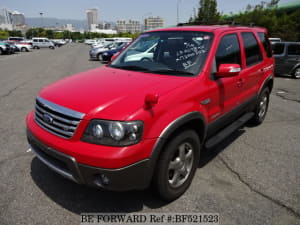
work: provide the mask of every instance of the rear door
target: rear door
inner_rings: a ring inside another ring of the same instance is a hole
[[[243,56],[242,65],[243,68],[240,73],[241,89],[241,93],[239,97],[238,104],[245,102],[256,96],[258,90],[258,86],[264,74],[264,67],[265,67],[263,57],[262,50],[260,47],[259,42],[257,38],[253,32],[247,32],[241,32],[240,35],[243,48],[243,53],[242,51]]]
[[[298,43],[290,43],[287,47],[287,51],[286,66],[287,70],[286,73],[291,73],[295,66],[300,63],[300,44]]]

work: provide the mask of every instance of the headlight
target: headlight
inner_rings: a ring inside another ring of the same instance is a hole
[[[104,52],[103,55],[105,55],[105,56],[109,54],[106,52]]]
[[[134,121],[124,122],[118,121],[96,120],[92,120],[89,124],[84,133],[82,137],[82,141],[101,145],[116,146],[127,146],[132,145],[137,143],[141,141],[143,130],[143,121]]]

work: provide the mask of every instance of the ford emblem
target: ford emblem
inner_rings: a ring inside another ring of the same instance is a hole
[[[53,120],[53,118],[48,114],[44,114],[43,117],[43,121],[47,123],[48,124],[52,124]]]

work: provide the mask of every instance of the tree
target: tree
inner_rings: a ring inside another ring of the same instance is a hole
[[[217,1],[215,0],[200,0],[198,12],[198,14],[194,21],[195,22],[198,24],[209,24],[218,23],[220,18],[220,14],[217,10]]]
[[[4,40],[8,38],[9,36],[9,32],[5,30],[0,30],[0,40]]]

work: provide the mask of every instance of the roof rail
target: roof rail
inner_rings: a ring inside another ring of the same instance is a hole
[[[201,22],[183,23],[180,23],[176,25],[179,26],[192,26],[197,25],[195,26],[199,25],[197,26],[204,25],[220,25],[237,26],[245,26],[254,27],[254,23],[244,24],[238,22],[233,20],[234,21],[224,21],[208,22],[210,23],[205,22],[201,23]]]

